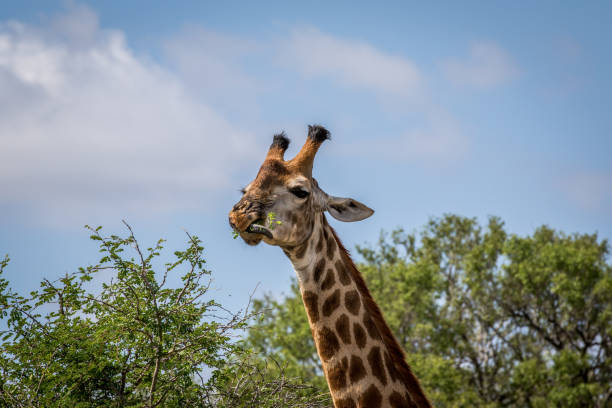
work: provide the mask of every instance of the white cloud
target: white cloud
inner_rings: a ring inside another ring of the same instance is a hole
[[[472,45],[470,51],[470,55],[466,60],[456,59],[450,59],[443,64],[443,71],[449,80],[455,84],[462,85],[473,86],[479,88],[489,88],[497,86],[510,81],[519,75],[519,69],[511,56],[497,45],[490,42],[481,42]]]
[[[43,216],[51,212],[67,215],[108,213],[114,214],[137,210],[141,213],[153,213],[204,205],[213,193],[231,181],[231,169],[250,155],[253,143],[251,135],[236,128],[207,105],[192,97],[179,77],[151,61],[134,55],[120,31],[100,29],[95,14],[85,7],[72,7],[68,13],[53,20],[44,28],[14,22],[0,23],[0,204],[17,205],[27,203]]]
[[[403,131],[400,136],[388,137],[381,142],[380,136],[373,147],[372,142],[356,143],[349,150],[355,154],[363,153],[370,155],[375,152],[386,159],[404,160],[408,157],[426,161],[449,160],[463,155],[467,149],[467,138],[462,135],[456,120],[442,108],[431,103],[423,75],[412,61],[406,58],[388,54],[367,43],[340,38],[311,27],[303,27],[291,30],[287,40],[273,41],[266,44],[210,31],[200,27],[190,26],[164,43],[164,49],[169,61],[196,92],[201,92],[218,106],[222,106],[233,112],[239,109],[241,118],[258,113],[252,111],[264,83],[266,92],[273,86],[276,92],[287,93],[287,83],[282,80],[250,76],[242,64],[247,58],[251,63],[255,60],[264,67],[263,72],[273,71],[278,67],[275,63],[295,71],[311,81],[319,81],[324,78],[339,86],[363,90],[379,97],[375,99],[389,112],[403,117],[407,111],[420,113],[423,124]],[[302,134],[303,128],[298,131],[289,134]],[[381,150],[386,145],[395,147]],[[277,122],[283,122],[282,116]]]
[[[394,148],[379,152],[381,157],[402,160],[407,157],[429,160],[445,160],[463,155],[469,142],[461,133],[457,122],[442,108],[431,103],[423,75],[411,60],[384,52],[366,43],[334,37],[310,27],[291,31],[288,40],[268,44],[220,34],[196,27],[189,27],[164,43],[164,49],[171,69],[133,53],[120,31],[100,28],[96,14],[86,7],[74,6],[68,12],[40,26],[11,22],[0,23],[0,206],[28,207],[43,218],[53,215],[60,220],[78,216],[91,222],[91,215],[107,214],[116,217],[132,213],[156,214],[207,205],[213,196],[232,183],[233,172],[247,159],[260,160],[250,154],[255,151],[254,137],[231,124],[220,111],[262,127],[256,99],[266,78],[250,75],[250,60],[258,58],[260,68],[274,68],[279,56],[300,74],[315,79],[327,78],[341,86],[361,89],[379,96],[377,101],[392,105],[394,113],[401,115],[408,111],[424,118],[423,123],[373,146],[363,146],[363,152],[372,153],[385,144]],[[279,92],[287,92],[287,83],[275,80]],[[277,123],[265,125],[276,129]]]
[[[232,112],[239,110],[241,115],[252,114],[257,105],[256,100],[256,95],[260,90],[259,83],[242,68],[243,58],[261,53],[262,47],[255,41],[211,31],[199,26],[188,26],[181,31],[164,42],[163,47],[166,58],[168,62],[193,92],[197,93],[199,97],[215,105]]]
[[[421,73],[413,62],[400,56],[385,54],[367,43],[338,38],[320,31],[315,28],[301,28],[293,30],[288,40],[284,44],[281,50],[281,58],[289,62],[299,71],[306,76],[311,77],[322,76],[329,77],[349,87],[355,87],[392,95],[409,96],[419,92],[422,81]]]
[[[447,169],[459,159],[465,158],[470,146],[470,140],[462,132],[460,126],[452,116],[442,110],[428,112],[422,114],[426,117],[421,125],[415,126],[396,136],[387,137],[379,136],[373,141],[354,142],[348,147],[343,149],[344,154],[366,156],[370,158],[376,156],[385,160],[392,160],[402,162],[410,161],[418,163],[428,168]]]
[[[596,172],[581,171],[567,176],[558,182],[558,186],[568,199],[576,205],[588,211],[598,211],[604,209],[609,209],[612,204],[612,175],[604,173]]]
[[[435,162],[429,164],[436,166],[446,163],[447,164],[454,159],[464,156],[468,149],[469,141],[461,132],[458,123],[448,115],[435,115],[434,117],[430,117],[428,126],[407,131],[395,146],[389,150],[399,158],[404,158],[409,157],[427,162],[435,158]]]
[[[399,117],[401,121],[406,121],[407,114],[414,115],[416,111],[422,119],[419,126],[410,123],[410,127],[400,132],[398,136],[390,136],[378,135],[376,141],[353,142],[351,148],[344,150],[353,154],[376,155],[382,158],[402,161],[410,159],[436,166],[442,163],[449,163],[465,154],[468,149],[469,141],[461,132],[457,121],[443,108],[434,102],[424,76],[413,61],[407,58],[388,54],[367,43],[339,38],[312,28],[301,28],[293,30],[288,40],[281,46],[280,57],[286,61],[306,78],[315,78],[326,77],[343,86],[373,92],[388,113]]]

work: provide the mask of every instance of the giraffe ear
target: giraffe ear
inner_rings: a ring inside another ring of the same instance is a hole
[[[358,201],[351,198],[345,198],[329,196],[327,201],[326,210],[335,218],[344,222],[349,222],[360,221],[371,216],[375,211]]]

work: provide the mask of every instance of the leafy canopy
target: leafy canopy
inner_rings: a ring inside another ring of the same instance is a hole
[[[90,229],[92,239],[99,243],[102,256],[99,262],[53,281],[44,278],[39,288],[26,296],[13,292],[1,274],[8,265],[8,257],[0,262],[0,316],[3,320],[0,344],[0,407],[254,407],[281,407],[288,403],[296,407],[322,407],[323,397],[286,375],[280,366],[274,365],[274,376],[269,374],[271,361],[256,360],[234,340],[250,316],[246,313],[231,314],[208,296],[210,272],[204,268],[203,249],[199,238],[188,235],[187,249],[175,252],[173,261],[160,266],[157,260],[163,249],[163,239],[145,250],[141,249],[127,223],[128,237],[103,236],[100,228]],[[179,274],[181,283],[173,288],[168,284],[170,274]]]

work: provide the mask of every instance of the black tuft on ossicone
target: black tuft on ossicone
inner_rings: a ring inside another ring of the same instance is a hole
[[[322,126],[318,125],[309,125],[308,128],[308,137],[314,141],[319,143],[331,138],[330,132]]]
[[[288,137],[286,135],[284,131],[281,132],[281,133],[274,135],[273,140],[271,147],[276,147],[281,149],[284,151],[289,147],[290,141]]]

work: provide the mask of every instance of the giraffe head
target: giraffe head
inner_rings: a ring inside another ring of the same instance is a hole
[[[364,219],[373,214],[373,210],[354,199],[331,196],[324,192],[312,176],[314,158],[321,144],[329,138],[329,132],[321,126],[309,126],[308,138],[300,151],[292,160],[284,161],[284,154],[289,145],[289,139],[282,133],[275,136],[265,159],[255,179],[243,189],[243,196],[233,207],[229,214],[229,221],[232,228],[237,231],[247,244],[256,245],[263,239],[266,243],[283,247],[292,247],[305,242],[311,235],[316,215],[326,211],[340,221],[350,222]],[[274,214],[274,221],[270,219],[270,214]]]

